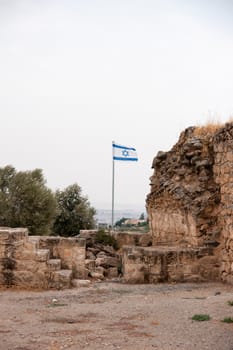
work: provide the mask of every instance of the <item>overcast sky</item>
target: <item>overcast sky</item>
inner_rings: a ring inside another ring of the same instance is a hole
[[[202,124],[212,117],[224,123],[233,113],[233,1],[227,0],[111,0],[0,0],[0,93],[1,167],[11,163],[17,170],[42,169],[48,186],[53,189],[61,189],[76,182],[81,186],[84,194],[96,208],[111,208],[112,164],[112,141],[138,149],[139,162],[115,162],[115,207],[144,208],[146,196],[150,192],[149,178],[152,174],[151,166],[153,158],[159,150],[169,150],[177,140],[181,131],[188,126]]]

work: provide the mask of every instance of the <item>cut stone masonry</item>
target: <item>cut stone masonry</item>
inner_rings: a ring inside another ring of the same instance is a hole
[[[18,228],[14,229],[10,228],[0,228],[0,284],[8,287],[17,286],[25,288],[32,288],[47,289],[52,288],[61,289],[71,287],[73,279],[79,278],[83,278],[85,274],[85,240],[80,238],[64,238],[36,236],[28,236],[27,229]]]

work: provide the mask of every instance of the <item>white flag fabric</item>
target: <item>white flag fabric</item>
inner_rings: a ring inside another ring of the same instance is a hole
[[[112,145],[113,149],[113,160],[126,161],[138,161],[138,158],[137,153],[135,148],[131,147],[129,147],[117,144],[114,141]]]

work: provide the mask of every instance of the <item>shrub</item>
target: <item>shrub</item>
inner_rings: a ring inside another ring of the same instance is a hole
[[[195,314],[192,318],[192,320],[199,321],[206,321],[210,320],[210,316],[207,314]]]
[[[109,234],[104,231],[105,230],[99,229],[101,230],[98,230],[96,235],[95,238],[95,243],[98,243],[111,246],[116,250],[118,250],[118,244],[115,238]]]
[[[222,321],[222,322],[229,323],[233,323],[233,318],[231,317],[225,317]]]
[[[229,300],[231,301],[228,301],[228,305],[233,306],[233,300]]]
[[[37,235],[50,234],[56,213],[57,209],[56,200],[53,193],[47,186],[41,169],[35,169],[31,171],[17,171],[13,166],[9,165],[0,169],[0,226],[21,227],[27,227],[30,234]]]
[[[95,209],[90,205],[88,198],[82,195],[82,190],[80,186],[76,183],[69,186],[61,191],[57,190],[55,195],[58,205],[58,213],[55,219],[53,229],[54,233],[59,235],[68,237],[77,235],[81,229],[93,229],[95,226],[95,221],[94,217],[95,213]]]

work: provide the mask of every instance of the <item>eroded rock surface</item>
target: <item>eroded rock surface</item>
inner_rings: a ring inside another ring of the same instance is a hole
[[[154,247],[163,246],[194,249],[206,247],[211,247],[211,253],[215,258],[215,267],[219,267],[219,277],[214,273],[214,278],[233,283],[233,185],[233,123],[228,123],[222,127],[217,129],[214,133],[207,128],[200,128],[190,127],[182,133],[176,145],[169,152],[159,152],[153,161],[152,167],[154,172],[151,178],[151,191],[147,198],[147,208]],[[205,278],[211,280],[213,267],[210,263],[209,272],[205,270]],[[200,264],[199,271],[202,265]]]

